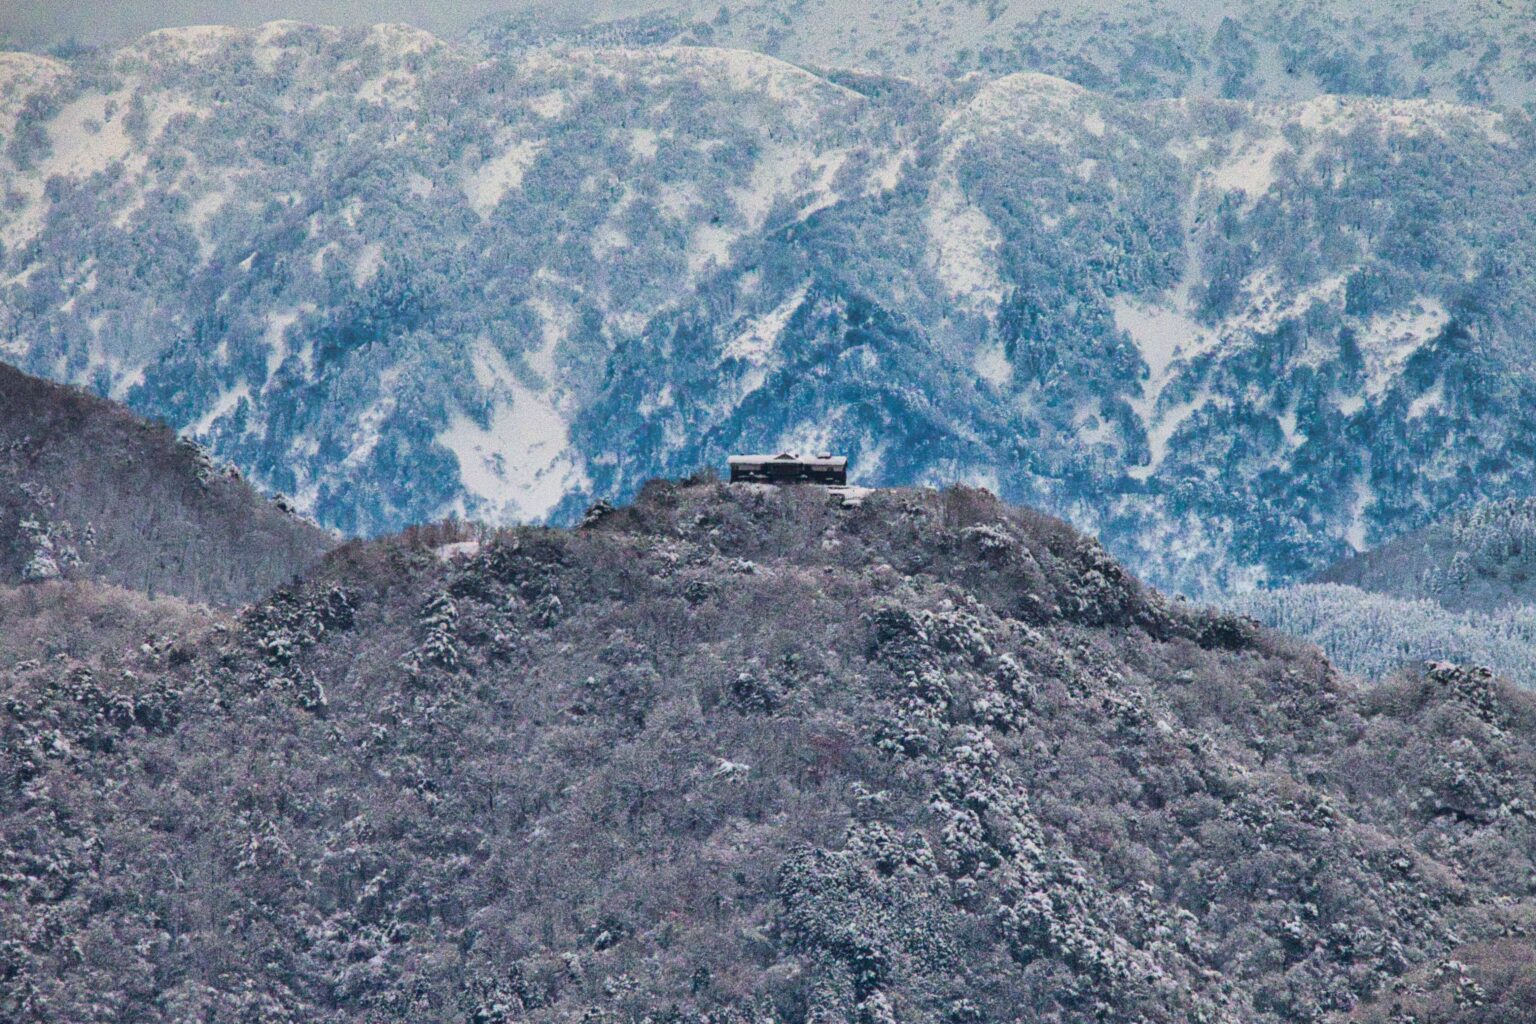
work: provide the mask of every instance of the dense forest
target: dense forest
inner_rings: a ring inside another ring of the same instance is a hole
[[[99,397],[32,378],[0,363],[0,584],[62,579],[96,579],[153,594],[162,593],[217,605],[258,599],[317,560],[335,541],[281,500],[269,499],[250,486],[233,467],[216,461],[196,443],[180,439],[166,426],[146,421]]]
[[[722,485],[703,480],[649,485],[631,508],[595,507],[578,529],[435,527],[337,549],[322,565],[235,617],[173,614],[174,632],[13,662],[3,673],[5,758],[0,768],[0,929],[5,935],[1,1013],[16,1021],[983,1021],[1232,1022],[1522,1019],[1530,986],[1536,746],[1534,699],[1481,672],[1434,665],[1365,690],[1339,676],[1315,650],[1237,618],[1158,596],[1066,524],[968,489],[876,491],[850,508],[818,489]]]

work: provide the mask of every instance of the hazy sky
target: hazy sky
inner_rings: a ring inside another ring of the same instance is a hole
[[[157,28],[179,25],[215,23],[251,26],[282,17],[327,24],[356,25],[393,21],[408,22],[438,34],[453,35],[487,14],[510,10],[574,8],[586,12],[659,6],[656,0],[601,0],[583,3],[578,0],[0,0],[0,35],[8,35],[26,46],[44,46],[72,38],[91,44],[128,39]]]

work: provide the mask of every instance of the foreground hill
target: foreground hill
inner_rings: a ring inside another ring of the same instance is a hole
[[[1302,577],[1467,498],[1530,491],[1536,391],[1529,326],[1536,314],[1536,195],[1528,186],[1536,136],[1518,106],[1445,94],[1156,99],[1113,95],[1036,72],[915,81],[876,73],[808,69],[724,46],[454,45],[397,25],[352,32],[277,22],[256,30],[178,29],[66,61],[19,53],[0,60],[0,346],[25,369],[107,392],[197,438],[328,525],[366,536],[457,511],[497,521],[572,520],[595,496],[619,500],[653,476],[680,475],[735,450],[838,449],[871,484],[969,480],[1073,518],[1150,579],[1191,591]],[[1499,60],[1530,59],[1517,32]]]
[[[0,364],[0,585],[56,579],[94,579],[151,593],[164,592],[200,602],[237,603],[259,597],[315,562],[333,543],[325,532],[258,493],[231,468],[218,466],[198,446],[179,441],[169,428],[140,419],[112,403],[77,390],[42,381]]]
[[[581,530],[429,531],[343,547],[307,577],[240,616],[102,661],[67,656],[5,673],[0,824],[0,930],[5,936],[0,1014],[18,1021],[943,1021],[1276,1022],[1360,1019],[1518,1020],[1531,985],[1536,704],[1485,675],[1442,667],[1364,692],[1341,680],[1313,649],[1150,591],[1065,524],[973,491],[881,491],[846,509],[817,489],[650,484],[632,508],[594,510]]]

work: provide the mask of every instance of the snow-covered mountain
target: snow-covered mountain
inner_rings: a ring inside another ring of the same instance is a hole
[[[579,529],[488,531],[451,523],[348,546],[239,614],[158,602],[107,587],[0,589],[0,837],[5,978],[0,1018],[17,1024],[243,1022],[470,1024],[667,1021],[677,1024],[975,1024],[1011,1021],[1113,1024],[1522,1024],[1536,988],[1528,929],[1536,911],[1536,699],[1480,672],[1444,666],[1361,687],[1301,644],[1143,587],[1094,542],[1054,519],[966,488],[884,490],[847,509],[807,491],[659,481]]]
[[[723,5],[717,0],[596,0],[576,15],[552,16],[549,10],[486,18],[473,35],[493,47],[545,45],[552,39],[623,45],[677,43],[744,48],[819,67],[857,67],[921,78],[943,78],[978,70],[994,76],[1019,71],[1043,72],[1125,98],[1301,99],[1332,93],[1434,99],[1528,109],[1536,97],[1531,62],[1536,43],[1536,14],[1528,0],[1156,0],[958,0],[885,0],[873,4],[842,0],[751,0]]]
[[[849,452],[864,483],[970,480],[1068,515],[1154,579],[1193,590],[1292,577],[1428,519],[1460,497],[1532,492],[1536,204],[1528,176],[1536,133],[1520,111],[1430,99],[1325,96],[1296,100],[1134,99],[1035,72],[931,79],[801,68],[764,54],[710,47],[449,44],[400,26],[350,32],[281,22],[252,31],[211,28],[157,32],[124,49],[61,61],[22,53],[0,56],[0,357],[54,378],[85,383],[177,426],[336,527],[370,533],[457,510],[496,519],[568,518],[595,496],[625,496],[649,476],[682,473],[739,448],[830,447]]]
[[[1442,659],[1477,663],[1529,688],[1536,688],[1536,498],[1483,502],[1326,568],[1313,581],[1235,596],[1229,606],[1266,624],[1319,644],[1336,665],[1358,674],[1380,676],[1409,663]]]

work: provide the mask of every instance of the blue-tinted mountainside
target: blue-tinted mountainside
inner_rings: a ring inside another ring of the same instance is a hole
[[[1125,98],[1293,99],[1338,94],[1444,99],[1528,110],[1536,95],[1530,58],[1536,43],[1536,18],[1526,0],[1148,0],[966,0],[941,4],[923,0],[883,0],[879,5],[842,0],[748,0],[724,5],[715,0],[620,0],[554,16],[548,11],[487,17],[473,35],[490,46],[546,45],[553,39],[612,45],[676,43],[738,47],[822,67],[859,67],[922,78],[945,78],[978,70],[991,76],[1020,71],[1043,72]]]
[[[283,23],[252,31],[201,29],[157,33],[121,50],[62,61],[18,53],[0,58],[0,355],[37,373],[94,387],[187,432],[334,527],[369,534],[456,510],[497,520],[569,519],[596,496],[624,497],[650,476],[681,473],[740,449],[833,448],[849,453],[861,483],[971,480],[1070,517],[1152,579],[1191,590],[1295,577],[1431,518],[1455,499],[1532,491],[1536,208],[1527,172],[1536,138],[1525,114],[1434,99],[1320,97],[1295,101],[1119,98],[1038,73],[918,81],[867,72],[808,71],[764,55],[712,48],[452,45],[404,28],[347,32]]]
[[[1536,602],[1536,500],[1527,498],[1482,503],[1434,524],[1395,538],[1379,548],[1345,560],[1320,573],[1316,581],[1344,584],[1403,598],[1426,598],[1454,610],[1486,610]]]

